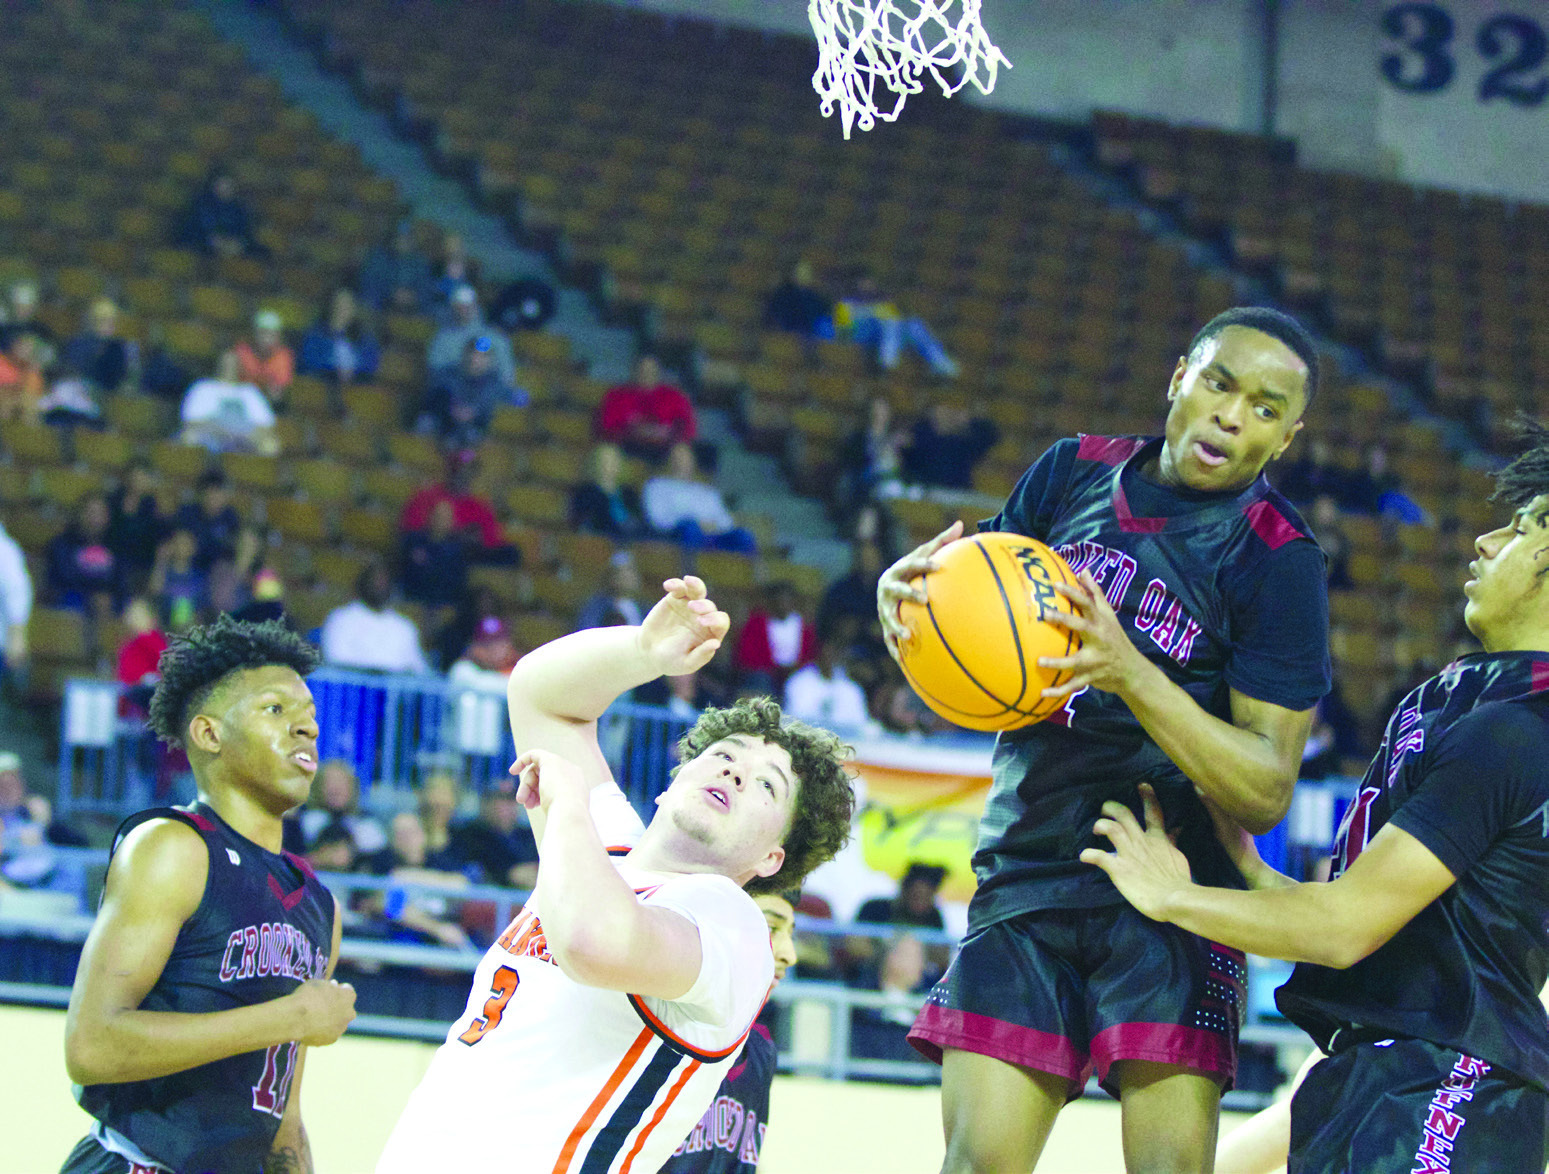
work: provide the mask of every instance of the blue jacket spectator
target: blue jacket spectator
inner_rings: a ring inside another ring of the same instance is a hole
[[[297,362],[298,373],[329,378],[340,384],[371,381],[378,370],[381,358],[380,345],[363,323],[354,295],[345,287],[332,293],[326,313],[302,336]]]

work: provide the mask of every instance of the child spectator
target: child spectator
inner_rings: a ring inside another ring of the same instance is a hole
[[[569,507],[569,524],[578,531],[603,535],[622,543],[644,536],[647,528],[642,515],[639,495],[633,487],[622,482],[622,453],[613,444],[598,444],[592,450],[588,464],[590,479],[578,484],[572,489]]]
[[[117,652],[116,678],[125,688],[124,702],[120,708],[121,715],[143,718],[148,711],[150,696],[159,678],[159,658],[168,646],[168,641],[158,622],[156,611],[151,600],[144,595],[133,597],[125,608],[122,617],[128,636]]]
[[[324,377],[339,385],[369,381],[376,375],[381,357],[379,344],[364,321],[354,296],[347,288],[340,287],[333,292],[324,311],[302,338],[297,362],[300,373]]]
[[[234,348],[241,380],[259,387],[275,410],[282,409],[296,370],[294,354],[283,338],[283,323],[279,314],[272,310],[261,310],[253,317],[253,339],[239,341]]]

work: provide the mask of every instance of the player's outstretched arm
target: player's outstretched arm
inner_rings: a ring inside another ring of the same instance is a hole
[[[611,774],[597,742],[596,722],[610,704],[628,690],[664,675],[684,675],[703,667],[714,656],[729,630],[730,618],[708,598],[704,581],[692,576],[665,581],[664,594],[639,626],[618,626],[578,631],[547,643],[523,657],[512,671],[507,690],[510,717],[517,754],[535,749],[552,751],[578,765],[588,788],[611,780]],[[530,810],[535,835],[541,844],[546,814],[541,806]]]
[[[1068,669],[1072,676],[1061,685],[1043,690],[1043,697],[1066,697],[1090,686],[1120,695],[1153,740],[1195,784],[1201,795],[1217,804],[1230,817],[1253,834],[1267,833],[1282,819],[1289,808],[1314,710],[1295,711],[1230,690],[1232,720],[1227,722],[1205,711],[1192,697],[1134,647],[1102,590],[1089,573],[1082,571],[1075,586],[1056,584],[1056,590],[1070,598],[1082,613],[1061,621],[1082,635],[1083,647],[1071,657],[1040,657],[1039,666]]]
[[[301,1116],[300,1096],[308,1048],[300,1047],[296,1058],[294,1074],[288,1082],[289,1093],[280,1124],[262,1168],[262,1174],[313,1174],[314,1169],[309,1141]],[[328,964],[324,978],[331,979],[337,964],[342,936],[342,912],[336,900]]]
[[[234,1055],[292,1041],[318,1046],[334,1042],[354,1016],[352,987],[319,978],[300,985],[290,994],[261,1004],[208,1013],[146,1012],[138,1008],[161,974],[183,923],[195,912],[203,896],[208,870],[208,849],[197,831],[173,820],[151,820],[132,830],[114,855],[106,881],[101,907],[83,950],[68,1008],[65,1033],[66,1064],[71,1080],[82,1084],[127,1082],[161,1077]]]
[[[1079,859],[1101,868],[1130,903],[1153,920],[1169,922],[1216,942],[1262,956],[1339,968],[1349,967],[1375,951],[1456,881],[1454,875],[1418,839],[1394,825],[1385,825],[1345,873],[1333,882],[1302,883],[1247,892],[1200,886],[1191,882],[1187,861],[1166,836],[1161,807],[1152,788],[1141,785],[1145,827],[1122,804],[1107,801],[1093,831],[1109,840],[1113,850],[1085,849]]]
[[[540,846],[541,861],[537,892],[548,949],[563,972],[578,983],[674,1000],[689,991],[698,977],[703,961],[699,932],[687,918],[668,909],[642,904],[611,862],[591,817],[586,780],[576,764],[545,750],[529,750],[516,761],[521,781],[517,795],[534,817],[541,811],[546,817],[546,835]]]

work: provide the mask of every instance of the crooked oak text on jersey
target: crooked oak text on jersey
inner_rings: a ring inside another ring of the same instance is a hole
[[[281,922],[265,922],[233,930],[228,938],[219,973],[220,982],[226,983],[256,977],[285,977],[306,980],[323,977],[327,971],[328,953],[308,939],[299,927]]]

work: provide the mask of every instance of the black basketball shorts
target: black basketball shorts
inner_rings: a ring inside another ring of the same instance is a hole
[[[1094,1067],[1105,1090],[1118,1093],[1108,1076],[1114,1061],[1150,1061],[1202,1072],[1229,1088],[1235,1072],[1238,1036],[1245,994],[1245,956],[1167,924],[1150,921],[1127,904],[1089,909],[1036,911],[972,932],[921,1011],[908,1037],[917,1050],[938,1063],[944,1049],[966,1050],[1069,1079],[1071,1097],[1079,1095]]]
[[[74,1147],[61,1169],[60,1174],[162,1174],[162,1167],[142,1165],[106,1149],[93,1136],[86,1136]]]
[[[1549,1094],[1488,1063],[1426,1041],[1410,1039],[1364,1042],[1340,1049],[1335,1038],[1336,1052],[1312,1068],[1292,1099],[1289,1174],[1541,1174],[1549,1163]]]

